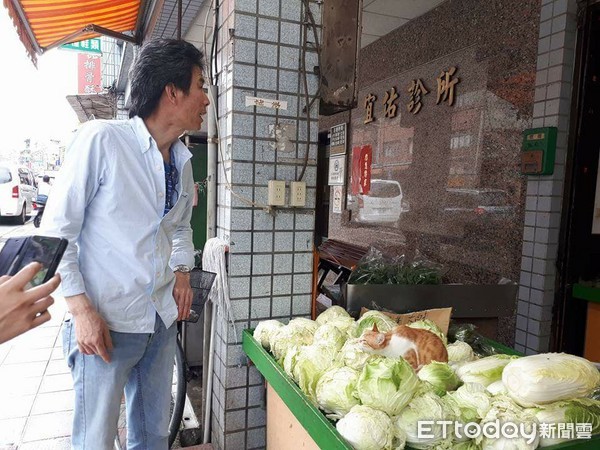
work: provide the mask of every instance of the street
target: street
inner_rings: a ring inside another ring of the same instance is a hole
[[[23,225],[16,225],[12,223],[10,219],[4,218],[0,223],[0,247],[3,246],[6,240],[11,237],[26,236],[35,234],[36,229],[33,224],[33,217],[29,220]]]
[[[56,449],[69,447],[73,397],[71,376],[64,360],[59,332],[66,310],[64,300],[55,294],[56,303],[50,308],[52,319],[44,325],[10,341],[0,345],[0,383],[4,387],[0,393],[0,449]],[[37,230],[30,219],[25,225],[14,225],[8,220],[3,220],[0,224],[0,247],[11,237],[34,235]]]

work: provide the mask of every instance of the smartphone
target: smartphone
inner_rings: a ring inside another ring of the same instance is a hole
[[[14,275],[24,267],[32,262],[37,262],[41,263],[42,267],[29,284],[35,286],[42,284],[53,277],[68,244],[68,240],[61,238],[51,237],[35,235],[26,237],[9,238],[0,252],[0,275]]]

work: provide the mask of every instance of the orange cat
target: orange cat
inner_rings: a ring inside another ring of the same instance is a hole
[[[375,324],[373,330],[364,332],[360,338],[363,350],[367,352],[393,358],[403,357],[417,372],[421,367],[433,361],[444,362],[448,362],[448,357],[447,350],[442,340],[436,335],[428,330],[412,328],[404,325],[400,325],[386,333],[379,332]]]

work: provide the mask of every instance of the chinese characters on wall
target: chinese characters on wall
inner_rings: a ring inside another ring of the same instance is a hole
[[[446,103],[450,106],[454,105],[455,95],[455,87],[460,82],[460,78],[454,76],[458,69],[454,66],[446,70],[441,71],[436,80],[437,84],[437,93],[436,104]],[[408,97],[406,103],[406,107],[409,112],[415,115],[419,113],[423,106],[423,97],[430,93],[424,84],[423,79],[412,79],[407,89]],[[385,118],[392,118],[396,117],[397,111],[397,101],[403,101],[394,86],[390,90],[385,92],[383,103],[383,114]],[[372,93],[368,93],[365,98],[364,104],[365,110],[365,116],[364,123],[367,124],[376,120],[374,108],[378,97]]]
[[[93,94],[102,92],[101,57],[94,55],[80,53],[78,56],[78,94]]]

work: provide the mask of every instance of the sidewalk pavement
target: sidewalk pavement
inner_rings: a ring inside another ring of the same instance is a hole
[[[61,324],[66,313],[65,299],[55,296],[55,303],[50,309],[52,319],[43,325],[0,346],[0,450],[50,450],[69,449],[73,409],[74,395],[72,388],[72,379],[62,351],[62,340],[60,334]]]
[[[51,321],[8,342],[0,345],[0,450],[67,450],[71,448],[71,431],[73,414],[74,394],[71,375],[62,351],[61,325],[67,312],[65,299],[54,295],[55,303],[50,307]],[[192,450],[211,450],[212,446],[207,444],[202,446],[188,447]]]

